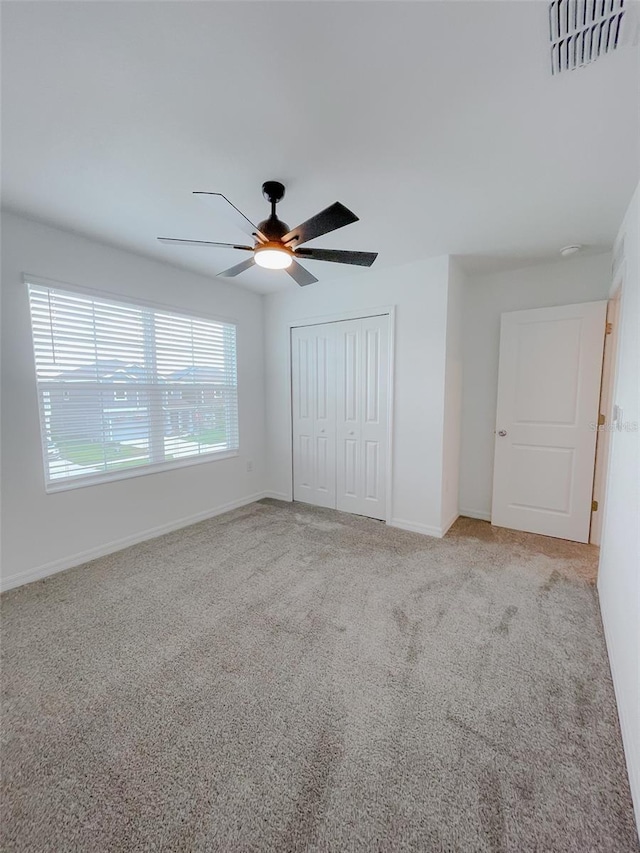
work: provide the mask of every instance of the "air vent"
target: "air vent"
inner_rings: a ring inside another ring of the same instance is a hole
[[[587,65],[603,55],[616,49],[620,43],[625,13],[625,0],[552,0],[549,6],[549,15],[551,50],[551,66],[553,74]]]

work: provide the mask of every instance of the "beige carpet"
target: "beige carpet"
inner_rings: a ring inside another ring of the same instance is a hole
[[[591,547],[493,529],[486,523],[461,519],[443,541],[391,529],[378,522],[301,505],[265,501],[143,544],[3,595],[3,851],[337,851],[461,851],[620,853],[638,850],[612,689],[594,586],[595,554]]]

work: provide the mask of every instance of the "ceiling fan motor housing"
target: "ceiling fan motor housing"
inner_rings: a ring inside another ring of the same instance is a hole
[[[258,230],[267,237],[268,241],[280,241],[282,237],[290,231],[289,226],[283,222],[273,213],[269,218],[264,220],[258,224]]]

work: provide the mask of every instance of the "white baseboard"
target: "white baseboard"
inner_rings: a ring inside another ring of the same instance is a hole
[[[184,517],[160,526],[148,529],[124,538],[112,541],[91,549],[65,557],[23,572],[3,577],[0,581],[0,590],[5,591],[43,578],[120,550],[130,546],[219,515],[252,503],[266,497],[277,497],[274,493],[260,492],[196,514],[188,517]]]
[[[392,518],[388,525],[391,527],[395,527],[404,530],[438,538],[442,538],[444,534],[442,528],[433,526],[425,525],[405,520],[404,519]]]
[[[261,497],[266,498],[288,502],[292,502],[292,498],[288,495],[284,493],[275,492],[271,491],[266,491]]]
[[[491,522],[491,513],[479,510],[467,509],[461,508],[459,512],[460,516],[487,521]]]

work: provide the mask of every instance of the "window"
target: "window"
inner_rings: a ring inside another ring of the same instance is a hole
[[[238,448],[238,423],[236,367],[236,325],[195,317],[32,282],[29,291],[46,484],[49,491],[124,477],[236,453]]]

